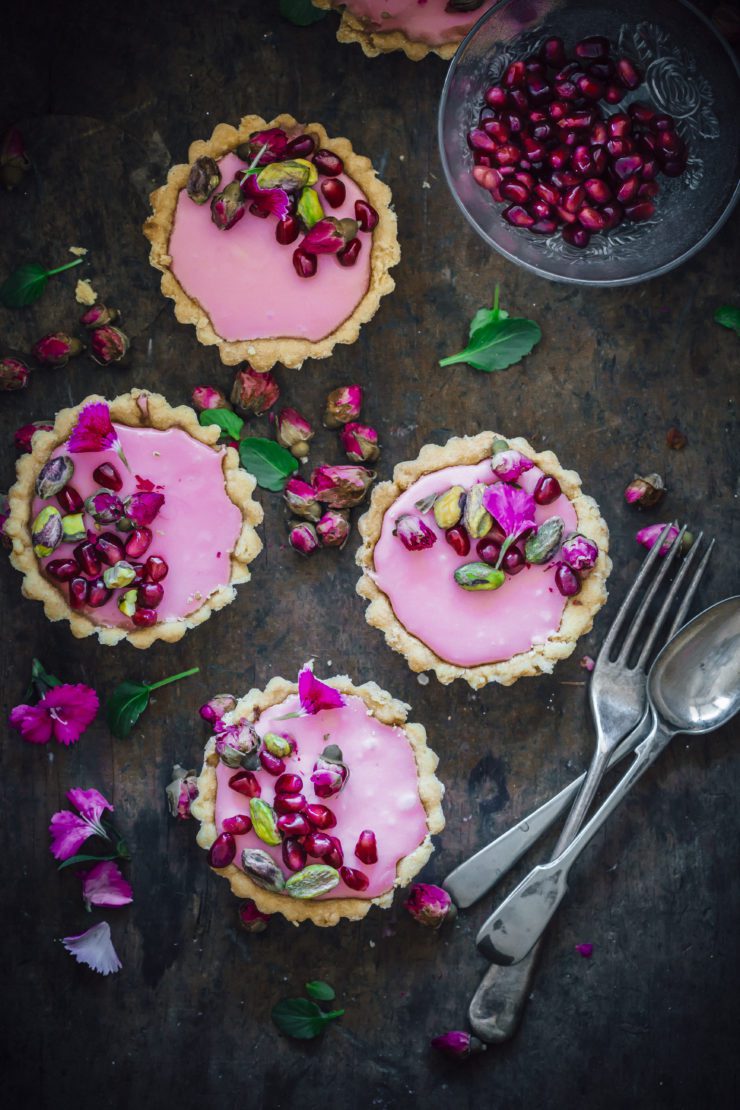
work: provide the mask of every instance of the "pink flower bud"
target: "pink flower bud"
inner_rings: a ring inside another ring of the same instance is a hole
[[[422,883],[415,883],[410,887],[409,894],[405,907],[417,923],[426,927],[437,929],[447,920],[453,919],[456,914],[456,909],[448,893],[443,889],[435,885]]]
[[[322,514],[322,508],[316,496],[316,491],[312,485],[297,477],[291,477],[286,483],[283,493],[285,502],[294,515],[314,522],[318,521]]]
[[[26,388],[29,382],[30,374],[29,368],[21,361],[10,356],[0,360],[0,391],[14,391]]]
[[[373,462],[378,459],[380,452],[378,444],[378,435],[376,430],[369,426],[365,426],[355,422],[349,422],[340,430],[340,441],[343,449],[352,462],[361,463]]]
[[[198,412],[205,411],[211,409],[230,409],[231,407],[224,394],[217,388],[210,386],[198,386],[193,390],[191,399],[193,408]]]
[[[138,527],[151,524],[160,511],[165,501],[164,495],[157,492],[138,492],[128,497],[124,503],[126,518]]]
[[[303,250],[313,254],[336,254],[341,250],[357,235],[358,227],[357,221],[349,218],[338,219],[333,217],[325,217],[317,222],[308,232],[301,243]]]
[[[326,747],[314,764],[311,779],[315,794],[320,798],[328,798],[340,792],[347,782],[349,775],[349,770],[343,761],[342,751],[334,743]]]
[[[291,547],[299,553],[306,556],[312,554],[319,546],[319,540],[314,525],[306,521],[296,521],[291,522],[288,539]]]
[[[41,338],[32,348],[32,353],[36,360],[45,365],[55,368],[60,368],[66,365],[70,357],[78,355],[83,349],[83,345],[80,340],[64,333],[59,332],[49,334]]]
[[[252,133],[247,141],[239,146],[236,151],[238,157],[244,161],[251,164],[264,146],[265,148],[261,155],[257,164],[261,166],[267,165],[281,159],[285,152],[289,141],[286,132],[280,128],[270,128]]]
[[[355,420],[359,417],[362,405],[363,393],[360,385],[351,385],[337,388],[328,394],[323,421],[324,425],[329,428],[337,428],[344,424]]]
[[[236,372],[231,395],[231,401],[237,411],[245,415],[261,415],[273,406],[279,398],[280,392],[276,379],[272,373],[258,373],[247,364],[244,369]]]
[[[11,126],[5,134],[0,145],[0,182],[6,190],[10,191],[19,185],[31,164],[26,154],[24,143],[21,133],[17,128]]]
[[[99,303],[94,305],[85,311],[80,318],[80,324],[88,330],[92,330],[115,322],[119,315],[117,309],[109,309],[104,305]]]
[[[238,908],[239,921],[242,928],[249,933],[259,933],[264,931],[269,923],[272,915],[262,913],[257,907],[253,900],[249,899],[241,903]]]
[[[242,720],[230,725],[224,725],[222,721],[216,722],[216,731],[215,750],[220,760],[229,768],[236,769],[246,765],[247,757],[258,749],[260,743],[260,739],[252,724],[246,720]]]
[[[599,553],[598,545],[591,539],[579,533],[573,533],[563,543],[561,549],[561,556],[564,562],[575,571],[589,571],[596,563]]]
[[[316,530],[323,546],[341,548],[346,544],[351,531],[351,527],[348,512],[334,509],[329,509],[316,524]]]
[[[95,328],[92,332],[90,338],[90,351],[93,359],[100,365],[105,366],[115,362],[121,362],[125,357],[129,348],[129,340],[124,332],[110,324],[106,324]]]
[[[315,434],[311,424],[295,409],[287,407],[281,410],[276,421],[276,439],[280,445],[290,450],[296,458],[304,458],[308,455],[309,449],[308,444]]]
[[[212,697],[208,702],[201,706],[199,712],[201,717],[210,724],[214,724],[222,719],[225,714],[232,711],[236,706],[237,700],[232,694],[219,694]]]
[[[521,474],[533,468],[534,462],[515,449],[508,448],[497,452],[492,456],[491,466],[494,473],[499,479],[509,482],[515,482]]]
[[[397,536],[409,551],[417,551],[432,547],[438,538],[435,533],[420,517],[416,517],[411,514],[401,514],[394,523],[393,535]]]
[[[177,763],[172,770],[173,779],[166,788],[166,794],[170,810],[173,817],[183,820],[191,816],[190,810],[191,804],[198,795],[197,779],[195,770],[185,770]]]
[[[450,1058],[459,1061],[467,1059],[472,1055],[485,1051],[487,1047],[484,1043],[465,1031],[451,1031],[443,1035],[436,1037],[431,1040],[432,1047]]]
[[[666,527],[666,523],[657,523],[646,527],[638,531],[636,535],[636,541],[649,550],[653,547]],[[679,531],[677,525],[671,524],[665,540],[660,550],[660,557],[665,556],[678,535]]]
[[[212,221],[219,230],[228,230],[235,226],[243,217],[246,211],[246,203],[238,182],[234,181],[221,192],[214,194],[210,203]]]
[[[45,420],[39,420],[23,426],[17,429],[14,435],[14,443],[16,450],[20,453],[30,453],[32,449],[32,440],[35,433],[41,431],[53,431],[54,427],[53,422]]]
[[[327,504],[334,508],[351,508],[361,503],[375,478],[375,473],[362,466],[347,465],[321,466],[316,468],[311,476],[318,500]]]
[[[650,474],[645,477],[636,476],[632,482],[625,488],[624,497],[628,504],[635,504],[641,508],[648,508],[657,505],[665,494],[666,490],[663,480],[659,474]]]

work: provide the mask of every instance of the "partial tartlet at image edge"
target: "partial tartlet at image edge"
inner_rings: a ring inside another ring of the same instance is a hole
[[[257,763],[258,797],[249,799],[228,786],[233,775],[250,776],[235,764],[224,765],[217,752],[218,732],[207,743],[192,814],[201,822],[197,843],[208,851],[223,832],[224,814],[249,813],[251,800],[275,802],[282,776],[300,774],[303,813],[309,807],[330,810],[334,823],[319,826],[341,842],[344,866],[361,872],[368,893],[354,893],[337,875],[332,877],[339,895],[293,896],[286,890],[265,889],[244,871],[240,863],[244,847],[269,855],[280,885],[296,873],[285,865],[280,835],[264,843],[251,828],[245,836],[237,835],[234,861],[213,870],[227,879],[234,895],[253,899],[263,913],[280,913],[295,924],[308,920],[319,926],[333,926],[342,919],[361,920],[373,905],[390,906],[395,888],[407,885],[427,862],[433,850],[431,838],[445,827],[441,804],[444,788],[434,773],[439,759],[427,745],[424,726],[407,721],[410,708],[370,681],[356,687],[347,676],[335,676],[324,684],[342,695],[346,705],[288,719],[274,709],[298,710],[298,685],[280,677],[272,678],[264,690],[252,689],[222,721],[227,728],[242,720],[252,723],[262,739],[273,731],[280,737],[290,737],[294,746],[290,756],[285,756],[286,773],[277,778]],[[342,788],[330,796],[314,787],[310,778],[317,756],[328,742],[341,746],[341,756],[349,773]],[[377,839],[377,862],[368,864],[358,860],[353,851],[358,832],[371,825]],[[322,865],[322,860],[304,854],[305,865]]]
[[[499,480],[490,467],[495,441],[507,442],[491,431],[471,437],[451,438],[444,446],[424,445],[416,459],[396,465],[393,480],[375,486],[368,511],[357,525],[364,541],[356,556],[362,572],[356,591],[367,600],[366,621],[382,631],[389,646],[404,656],[413,672],[433,671],[444,685],[462,677],[475,690],[492,681],[508,686],[522,677],[551,672],[556,662],[571,655],[579,638],[591,629],[595,615],[607,600],[606,581],[612,565],[608,555],[609,531],[594,500],[582,492],[579,474],[562,468],[552,451],[537,452],[524,438],[508,439],[508,449],[523,458],[528,469],[510,485],[530,493],[541,477],[554,477],[561,491],[552,503],[534,506],[537,529],[551,516],[563,515],[562,541],[570,535],[582,535],[595,560],[586,573],[563,572],[575,578],[576,595],[565,597],[556,587],[557,553],[540,565],[525,565],[491,592],[460,589],[453,573],[463,565],[480,559],[475,547],[485,539],[469,538],[469,550],[461,555],[453,549],[430,509],[420,514],[417,499],[428,501],[458,483],[466,490],[476,484],[495,485]],[[407,550],[395,532],[398,516],[415,514],[423,523],[430,549]]]
[[[250,581],[249,565],[263,547],[255,529],[263,519],[262,507],[252,498],[256,480],[240,466],[235,450],[216,446],[219,428],[201,426],[194,411],[186,406],[171,407],[163,396],[135,388],[109,402],[96,394],[57,414],[53,429],[34,434],[31,452],[17,460],[17,480],[9,492],[10,513],[4,530],[13,543],[9,561],[23,574],[22,592],[27,598],[41,601],[49,621],[67,620],[75,638],[97,635],[101,643],[110,646],[124,640],[141,649],[160,639],[172,643],[236,598],[236,585]],[[130,457],[130,471],[113,449],[72,453],[63,449],[80,425],[80,413],[103,413]],[[135,529],[119,510],[134,497],[138,508],[155,517]],[[198,505],[208,503],[214,512],[219,496],[224,502],[218,518],[198,523]],[[48,474],[51,459],[63,475],[55,485],[48,477],[39,491],[39,474]],[[42,511],[47,519],[42,545],[32,534]],[[73,578],[90,601],[72,604]],[[183,548],[182,539],[194,544],[219,546],[217,551]],[[137,626],[131,614],[146,608],[146,626]],[[195,573],[195,593],[186,579]],[[58,578],[45,569],[54,562]],[[218,489],[209,490],[215,475]]]
[[[484,12],[493,5],[494,0],[482,0],[472,9],[448,12],[449,0],[430,0],[423,4],[416,0],[361,0],[311,0],[315,8],[337,11],[341,16],[336,39],[341,43],[358,43],[366,56],[372,58],[386,53],[401,51],[412,61],[421,61],[432,52],[445,60],[451,60],[461,41]]]
[[[267,371],[276,363],[298,369],[306,358],[328,358],[337,343],[354,343],[362,325],[373,319],[382,298],[396,286],[388,271],[401,259],[389,187],[379,180],[369,159],[355,152],[348,138],[330,138],[320,123],[299,124],[291,115],[281,114],[268,123],[258,115],[245,116],[237,128],[222,122],[216,126],[209,140],[191,143],[188,163],[171,167],[166,184],[151,194],[152,212],[143,229],[151,244],[150,263],[162,273],[161,292],[175,302],[175,314],[179,322],[193,324],[201,344],[218,346],[222,362],[231,366],[247,360],[256,371]],[[364,202],[375,212],[373,226],[356,234],[359,251],[343,263],[322,252],[314,276],[299,277],[292,257],[311,227],[303,222],[300,236],[284,245],[276,240],[276,221],[272,215],[262,219],[249,208],[239,222],[223,230],[214,225],[209,203],[193,203],[186,191],[193,164],[202,157],[215,160],[222,175],[216,191],[224,189],[249,166],[234,153],[255,135],[274,128],[285,132],[290,142],[310,136],[316,143],[305,161],[312,161],[319,149],[339,158],[342,172],[322,175],[309,186],[323,209],[322,218],[351,221],[355,216],[355,202]],[[330,180],[342,185],[330,204],[321,189]]]

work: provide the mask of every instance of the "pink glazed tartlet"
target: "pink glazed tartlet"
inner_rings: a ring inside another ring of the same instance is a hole
[[[214,735],[208,740],[192,813],[201,823],[197,842],[208,851],[210,866],[229,881],[236,896],[253,899],[264,914],[278,912],[296,924],[307,920],[321,926],[332,926],[341,919],[360,920],[373,905],[390,906],[395,888],[409,884],[433,852],[431,837],[445,827],[441,806],[444,789],[434,774],[438,758],[427,746],[425,728],[408,720],[409,707],[371,682],[356,687],[345,675],[320,682],[308,664],[295,683],[274,677],[263,691],[253,690],[239,701],[222,694],[209,704],[231,704],[233,709],[213,719]]]
[[[319,123],[301,125],[290,115],[281,115],[269,123],[258,116],[243,117],[238,128],[219,123],[209,140],[191,144],[188,163],[171,168],[166,184],[151,195],[153,213],[143,228],[151,243],[150,262],[162,272],[161,291],[175,302],[175,314],[181,322],[194,324],[200,343],[217,345],[223,362],[232,365],[247,360],[256,371],[267,371],[277,362],[297,369],[306,358],[328,357],[337,343],[352,343],[377,310],[382,297],[395,287],[389,271],[401,258],[390,191],[377,177],[369,159],[355,153],[347,138],[330,138]]]
[[[24,574],[23,595],[42,601],[48,620],[68,620],[76,638],[96,634],[103,645],[125,640],[142,649],[159,639],[173,642],[235,598],[235,585],[250,580],[249,565],[262,548],[255,529],[262,519],[262,509],[252,498],[256,480],[240,467],[235,450],[216,446],[218,428],[200,426],[195,413],[184,405],[173,409],[162,396],[136,389],[109,402],[92,395],[75,408],[59,411],[52,430],[34,434],[31,453],[18,459],[16,483],[9,492],[10,514],[4,530],[12,541],[11,563]]]
[[[337,33],[338,42],[358,42],[368,57],[374,57],[382,53],[401,50],[412,60],[419,61],[432,51],[444,59],[451,59],[459,44],[480,17],[494,4],[496,0],[313,0],[314,6],[321,9],[334,9],[340,12],[342,17]]]
[[[393,480],[375,487],[368,511],[358,524],[364,542],[356,558],[363,572],[356,590],[370,602],[365,615],[368,623],[384,632],[388,645],[405,656],[413,672],[433,670],[444,685],[462,677],[475,689],[493,681],[507,686],[524,676],[551,672],[556,661],[571,655],[578,638],[588,631],[607,596],[605,584],[611,565],[608,555],[608,530],[593,499],[582,493],[579,474],[563,469],[552,451],[537,453],[525,439],[506,440],[491,431],[473,437],[453,438],[444,446],[426,445],[416,460],[396,465]]]

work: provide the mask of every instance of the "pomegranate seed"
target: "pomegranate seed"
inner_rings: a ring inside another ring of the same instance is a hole
[[[336,826],[337,820],[333,812],[325,806],[317,803],[313,803],[305,806],[305,814],[311,824],[316,828],[322,830],[326,830]]]
[[[545,155],[545,144],[529,136],[525,135],[522,139],[522,146],[528,159],[534,163],[541,162]]]
[[[569,110],[567,104],[562,100],[557,100],[550,103],[548,107],[548,113],[551,120],[556,123],[563,119]]]
[[[69,601],[71,609],[78,610],[87,602],[89,590],[89,582],[84,578],[80,577],[76,577],[71,579],[69,586]]]
[[[525,61],[526,71],[528,75],[534,74],[543,75],[545,72],[545,67],[541,58],[536,55],[530,55],[524,59]]]
[[[474,180],[483,188],[489,190],[499,185],[503,179],[499,171],[495,169],[481,166],[475,166],[472,172]]]
[[[554,128],[550,123],[542,122],[533,127],[532,132],[532,137],[540,143],[550,141],[554,136]]]
[[[280,775],[275,784],[275,789],[276,793],[285,794],[297,794],[301,791],[303,784],[301,776],[291,773]]]
[[[302,837],[307,835],[311,832],[311,827],[306,817],[301,813],[289,813],[291,814],[282,815],[277,818],[277,828],[283,833],[288,836]]]
[[[252,828],[251,816],[244,814],[238,814],[224,819],[222,823],[222,830],[233,835],[243,835],[249,832]]]
[[[644,161],[640,176],[644,182],[653,182],[658,172],[658,161],[654,158],[649,158]]]
[[[581,249],[585,248],[590,243],[590,234],[585,228],[577,226],[575,224],[564,227],[562,233],[563,238],[568,244]]]
[[[513,176],[515,181],[521,183],[530,193],[533,189],[535,184],[535,178],[531,173],[524,171],[518,171]]]
[[[572,101],[578,98],[579,91],[576,84],[570,79],[556,81],[554,87],[555,92],[560,101]]]
[[[640,200],[637,203],[625,206],[625,216],[629,219],[635,221],[642,221],[651,218],[655,213],[655,206],[650,200]]]
[[[354,851],[355,856],[363,863],[367,865],[371,865],[377,863],[378,858],[376,837],[373,831],[367,829],[362,831],[359,835]]]
[[[344,165],[342,159],[332,151],[324,149],[320,149],[315,152],[313,159],[313,163],[319,174],[331,177],[339,176],[344,171]]]
[[[504,117],[504,121],[510,133],[510,137],[513,135],[517,135],[524,129],[524,124],[521,116],[515,112],[509,112]]]
[[[671,130],[663,130],[658,132],[656,136],[657,140],[658,153],[662,154],[666,158],[673,159],[683,155],[684,150],[684,146],[683,142],[676,132]]]
[[[369,884],[369,878],[362,871],[343,866],[339,870],[340,877],[347,887],[353,890],[362,891],[366,890]]]
[[[617,159],[614,163],[614,170],[618,177],[624,180],[634,175],[639,173],[643,165],[643,159],[640,154],[633,153]]]
[[[630,59],[623,57],[616,61],[616,72],[619,82],[627,89],[631,91],[637,89],[642,82],[643,77],[641,72]]]
[[[157,619],[157,615],[154,609],[143,607],[137,607],[135,610],[131,619],[136,626],[141,627],[150,627],[156,623]]]
[[[486,102],[492,109],[501,109],[507,104],[507,91],[500,86],[491,86],[486,90],[485,97]]]
[[[276,794],[273,801],[273,807],[278,814],[284,815],[302,812],[306,806],[306,799],[304,795],[299,792],[294,794]]]
[[[96,542],[96,550],[100,558],[107,564],[111,566],[124,559],[126,553],[122,539],[113,533],[107,532],[100,535]]]
[[[511,165],[515,165],[519,160],[521,156],[521,152],[519,148],[513,144],[507,143],[498,147],[494,156],[497,163],[502,166]]]
[[[623,181],[617,190],[616,196],[618,201],[623,204],[628,203],[636,197],[639,187],[640,181],[637,176],[632,176]]]
[[[595,60],[600,60],[608,57],[609,51],[609,43],[608,39],[602,36],[589,36],[577,43],[575,47],[575,54],[577,58],[588,61]]]
[[[314,276],[317,271],[317,259],[316,255],[310,253],[300,246],[293,252],[293,262],[294,268],[299,277],[306,278]]]
[[[567,164],[570,157],[570,153],[566,145],[560,145],[551,150],[548,155],[548,161],[554,170],[559,170],[564,168]]]
[[[571,78],[581,73],[582,69],[580,62],[576,61],[571,61],[565,65],[556,73],[555,78],[557,80],[563,80]]]
[[[591,63],[587,67],[587,72],[591,75],[602,81],[606,81],[614,76],[616,67],[610,58]]]
[[[80,513],[84,508],[84,501],[80,495],[74,487],[67,485],[56,495],[58,503],[65,513]]]
[[[553,99],[553,91],[549,82],[542,76],[538,74],[530,74],[527,83],[527,92],[531,103],[536,104],[543,104]]]
[[[579,130],[590,129],[595,121],[595,114],[593,110],[589,109],[582,109],[571,113],[563,118],[558,126],[572,130]]]
[[[345,267],[352,267],[356,262],[363,244],[360,239],[356,237],[351,240],[337,253],[336,257],[339,264]]]
[[[616,104],[620,103],[626,94],[626,90],[615,84],[608,84],[604,96],[605,101],[610,104]]]
[[[360,230],[364,232],[370,232],[374,230],[379,221],[379,215],[375,208],[366,201],[361,199],[356,201],[354,206],[355,218],[359,225]]]
[[[553,233],[557,230],[558,225],[556,220],[548,218],[539,218],[532,226],[529,230],[534,233],[538,234],[549,235]]]
[[[487,135],[497,143],[504,143],[510,138],[510,129],[506,122],[501,120],[489,120],[484,123],[483,128]]]
[[[595,174],[600,177],[606,172],[608,165],[608,156],[604,147],[595,145],[592,149],[592,160]]]
[[[47,573],[57,580],[63,582],[69,581],[79,574],[79,568],[77,562],[72,559],[60,559],[51,560],[46,564],[45,569]]]
[[[638,197],[645,199],[645,198],[650,199],[656,196],[659,192],[659,185],[653,181],[646,181],[638,188]]]
[[[509,92],[508,98],[509,106],[525,118],[528,117],[530,108],[528,98],[525,92],[521,89],[514,89]]]
[[[151,555],[146,561],[144,565],[144,573],[146,578],[149,582],[156,583],[160,582],[167,576],[169,569],[167,562],[161,557],[156,555]]]
[[[522,206],[513,204],[503,210],[502,215],[512,226],[518,227],[529,228],[534,224],[535,220]]]
[[[584,182],[584,188],[589,198],[598,204],[604,204],[612,198],[612,192],[606,182],[599,178],[590,178]]]
[[[590,141],[591,145],[595,145],[602,146],[606,144],[609,136],[607,126],[604,121],[597,121],[593,126],[591,130]]]
[[[622,222],[624,215],[624,209],[620,203],[613,201],[603,206],[602,213],[606,219],[607,223],[604,230],[610,230]]]
[[[530,199],[530,191],[523,185],[515,181],[508,181],[500,188],[501,196],[518,204],[524,204]]]
[[[540,200],[534,200],[529,207],[530,212],[539,220],[548,220],[552,215],[552,207],[544,201]]]
[[[560,593],[564,596],[568,597],[573,596],[579,593],[581,588],[580,580],[577,573],[564,563],[560,563],[557,568],[555,575],[555,583]]]
[[[624,138],[630,134],[632,127],[632,121],[628,114],[624,112],[617,112],[608,118],[606,124],[610,137],[617,138]]]
[[[458,556],[462,557],[467,556],[470,550],[470,539],[466,529],[463,525],[456,525],[449,529],[445,533],[445,540],[453,549]]]
[[[524,554],[520,548],[513,546],[505,553],[502,563],[502,569],[510,576],[515,576],[525,568],[526,564],[526,560]]]
[[[555,501],[561,494],[561,488],[559,482],[554,477],[547,475],[542,475],[537,483],[533,495],[535,502],[539,505],[548,505]]]
[[[73,553],[78,564],[83,573],[90,577],[97,577],[101,572],[102,568],[102,564],[97,552],[95,543],[87,542],[82,542],[73,549]]]
[[[309,133],[302,133],[290,141],[285,148],[285,156],[287,159],[310,158],[316,148],[316,140]]]
[[[577,131],[569,130],[562,132],[561,137],[566,147],[572,147],[576,145],[580,139]]]
[[[157,608],[163,599],[164,589],[159,583],[144,582],[139,586],[137,594],[137,603],[141,608],[153,610]]]
[[[524,61],[513,61],[507,68],[504,73],[503,80],[503,85],[508,89],[520,88],[524,84],[526,77],[526,69]]]
[[[244,770],[240,770],[228,780],[229,787],[241,795],[248,797],[261,797],[261,787],[255,775],[252,771]]]
[[[233,862],[236,852],[236,844],[233,836],[228,832],[222,832],[214,841],[209,850],[208,857],[210,865],[214,868],[219,869],[223,869]]]
[[[585,200],[585,190],[582,186],[578,185],[566,192],[563,202],[563,206],[568,211],[572,213],[578,212]]]
[[[135,576],[130,585],[131,588],[140,586],[144,581],[144,567],[143,563],[133,562],[130,564],[135,571]]]
[[[560,202],[560,193],[555,187],[544,182],[540,182],[534,186],[534,192],[546,203],[554,206]]]
[[[331,846],[329,850],[321,857],[324,863],[338,870],[342,865],[344,861],[344,855],[342,846],[340,840],[336,837],[330,836]]]
[[[475,166],[491,167],[493,164],[493,156],[479,151],[473,151],[473,161]]]
[[[497,166],[497,172],[501,175],[502,181],[506,177],[511,177],[517,172],[516,165]]]
[[[305,849],[308,855],[318,858],[322,857],[326,853],[331,849],[333,838],[321,831],[315,831],[310,833],[305,837],[304,844]]]
[[[540,109],[534,108],[529,111],[529,117],[530,125],[533,127],[548,121],[548,116],[545,109]]]
[[[605,84],[594,76],[584,75],[577,80],[577,86],[582,95],[588,99],[593,100],[598,100],[602,98],[605,92]]]
[[[569,211],[562,205],[557,205],[556,210],[557,216],[564,222],[569,225],[575,224],[577,221],[577,214]]]
[[[476,150],[488,153],[494,153],[496,149],[496,142],[487,134],[485,130],[478,128],[474,128],[467,133],[467,143],[471,150]]]
[[[153,536],[151,529],[146,526],[140,526],[132,530],[126,538],[124,545],[126,556],[132,559],[138,559],[146,552],[151,544]]]
[[[551,36],[542,44],[541,53],[544,61],[553,68],[562,66],[566,64],[567,58],[563,40],[557,36]]]
[[[288,215],[277,222],[275,230],[275,237],[277,242],[282,245],[289,245],[297,239],[300,228],[298,219],[292,215]]]
[[[290,871],[295,872],[301,871],[306,866],[307,858],[306,850],[296,839],[288,838],[282,843],[282,858],[285,865]]]
[[[574,171],[581,176],[586,176],[594,173],[594,165],[591,148],[583,145],[575,146],[570,162]]]
[[[123,481],[118,471],[114,465],[108,462],[104,462],[94,469],[92,476],[96,483],[100,486],[118,493],[123,487]]]
[[[640,101],[636,101],[629,105],[627,110],[631,118],[641,123],[650,124],[657,113],[650,106]]]
[[[577,213],[578,219],[582,226],[591,232],[604,230],[607,222],[605,217],[598,210],[591,206],[585,205]]]
[[[628,138],[620,138],[618,139],[609,139],[606,145],[607,153],[616,159],[627,156],[633,151],[633,143]]]
[[[675,119],[670,115],[666,113],[657,113],[650,122],[651,128],[656,131],[667,130],[675,130]]]
[[[568,188],[581,183],[581,179],[579,175],[569,170],[563,170],[558,177],[558,186],[564,190]],[[555,173],[552,176],[553,183],[555,183]]]
[[[270,774],[275,776],[282,775],[285,771],[285,761],[281,758],[274,755],[265,748],[261,748],[259,752],[259,761],[264,770]]]
[[[495,565],[499,558],[501,547],[501,543],[494,539],[489,537],[485,537],[476,543],[476,552],[481,560],[491,565]]]
[[[96,608],[100,607],[106,603],[112,595],[112,590],[106,587],[102,577],[92,580],[89,584],[87,602],[91,607]]]

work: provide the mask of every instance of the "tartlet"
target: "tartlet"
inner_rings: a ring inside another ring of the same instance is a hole
[[[95,395],[57,414],[52,430],[34,434],[31,452],[18,459],[16,481],[9,493],[10,514],[4,530],[12,541],[11,562],[23,575],[23,595],[42,602],[49,621],[67,620],[75,638],[97,635],[102,644],[113,645],[124,640],[141,649],[159,640],[174,642],[235,598],[237,584],[250,581],[249,565],[263,547],[255,529],[262,520],[262,509],[252,497],[256,480],[240,467],[235,450],[215,446],[220,429],[200,426],[196,415],[188,406],[171,407],[161,395],[135,388],[109,402]],[[93,449],[107,423],[118,446]],[[80,434],[88,438],[87,446],[79,447]]]
[[[151,244],[150,263],[162,272],[161,291],[174,301],[177,320],[194,325],[201,344],[218,346],[222,361],[230,366],[246,360],[258,371],[268,371],[276,362],[298,369],[306,358],[328,357],[337,343],[354,343],[361,327],[375,315],[382,297],[395,287],[389,271],[401,259],[390,190],[377,177],[369,159],[356,153],[346,138],[330,138],[319,123],[301,124],[285,113],[268,123],[257,115],[244,116],[238,127],[218,123],[209,140],[191,143],[188,163],[171,167],[166,184],[151,194],[152,212],[143,229]],[[317,221],[341,222],[343,249],[328,257],[336,243],[324,242],[307,252],[313,260],[295,259]],[[225,229],[222,222],[233,219],[234,203],[218,199],[237,178],[247,190],[242,214]],[[256,179],[276,174],[289,161],[291,170],[282,174],[285,197],[257,192]],[[364,213],[352,234],[359,203]],[[214,175],[195,177],[203,166]],[[278,218],[277,211],[286,213],[293,223]]]
[[[358,42],[366,56],[375,57],[383,53],[403,51],[410,60],[418,61],[433,53],[448,61],[453,57],[461,41],[487,9],[493,6],[494,0],[481,0],[476,4],[460,4],[460,11],[446,10],[454,5],[448,0],[311,0],[318,9],[334,9],[342,13],[336,39],[343,43]]]
[[[216,734],[208,741],[192,814],[202,822],[197,838],[217,873],[227,878],[235,896],[253,899],[262,913],[280,913],[295,924],[308,920],[319,926],[332,926],[342,919],[359,920],[374,906],[389,907],[395,888],[407,885],[425,864],[434,848],[430,838],[445,826],[441,806],[444,789],[436,777],[437,756],[427,746],[424,726],[407,721],[410,708],[370,681],[356,687],[347,676],[338,676],[317,685],[345,704],[300,715],[305,667],[297,684],[276,676],[263,690],[252,689],[216,726]],[[255,770],[242,770],[229,745],[244,727],[255,746],[244,762]],[[242,835],[235,831],[246,814],[261,821],[261,803],[266,803],[269,833],[251,828]],[[274,830],[274,821],[287,816],[305,819],[304,833]],[[304,868],[319,868],[322,888],[310,896],[298,888],[307,882]],[[272,887],[253,878],[254,861],[267,867]],[[331,788],[320,784],[322,766],[340,777]],[[305,829],[337,841],[330,847],[308,840]],[[280,752],[279,742],[286,757],[276,763],[264,754],[267,746]],[[227,840],[227,856],[213,858]],[[324,764],[321,753],[343,762]],[[355,852],[362,832],[364,848]],[[243,850],[255,854],[243,861]]]
[[[595,501],[582,492],[579,474],[564,469],[551,451],[538,452],[523,438],[506,441],[491,431],[471,437],[451,438],[444,446],[424,445],[417,459],[396,465],[393,480],[375,486],[368,511],[358,523],[363,543],[356,556],[362,572],[356,591],[367,600],[366,622],[382,630],[389,646],[404,656],[413,672],[433,671],[444,685],[460,677],[476,689],[492,681],[508,686],[521,677],[551,672],[555,663],[571,654],[579,637],[588,631],[607,596],[605,583],[611,567],[608,551],[609,532]],[[490,514],[484,519],[485,501],[493,497],[502,517],[511,503],[523,509],[517,523],[502,528]],[[542,495],[558,492],[545,503],[536,503],[532,493],[545,478],[556,480],[541,487]],[[500,563],[503,538],[521,531],[505,548],[506,564]],[[493,462],[510,477],[505,481],[492,470]],[[455,487],[459,493],[450,493],[436,506],[434,500]],[[542,532],[542,524],[552,516],[555,520]],[[532,517],[529,529],[522,523]]]

